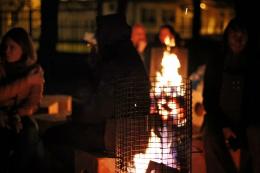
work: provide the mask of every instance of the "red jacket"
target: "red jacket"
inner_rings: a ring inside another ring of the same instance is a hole
[[[17,112],[20,116],[31,116],[37,109],[39,105],[42,98],[43,92],[43,83],[40,85],[31,85],[28,81],[26,75],[15,80],[11,82],[5,83],[1,82],[2,81],[8,77],[6,74],[4,66],[0,64],[0,108],[3,107],[9,107],[16,106],[15,108]],[[42,68],[40,66],[36,66],[33,68],[39,68],[42,72]]]

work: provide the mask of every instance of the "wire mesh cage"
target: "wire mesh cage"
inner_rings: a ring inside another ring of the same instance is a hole
[[[150,81],[138,78],[134,78],[131,80],[124,80],[118,81],[122,85],[116,89],[115,96],[116,101],[115,108],[115,113],[117,122],[116,137],[116,173],[186,173],[191,172],[191,81],[184,79],[178,86],[171,83],[163,84],[152,77]]]

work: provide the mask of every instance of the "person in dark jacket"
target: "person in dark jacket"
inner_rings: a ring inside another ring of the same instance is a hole
[[[141,24],[140,24],[137,23],[132,26],[131,36],[131,40],[133,44],[140,56],[144,64],[145,68],[147,72],[147,74],[149,74],[150,66],[150,61],[151,47],[150,43],[148,43],[147,35],[145,27]]]
[[[17,172],[34,172],[37,170],[32,170],[36,156],[37,150],[40,144],[40,138],[38,132],[38,126],[33,116],[39,106],[42,97],[44,81],[43,71],[40,65],[36,63],[37,58],[33,43],[28,33],[22,28],[11,28],[3,37],[0,46],[0,135],[1,139],[0,146],[0,151],[1,163],[0,172],[5,172],[7,171],[16,173]]]
[[[250,101],[248,92],[249,86],[249,79],[248,77],[252,75],[249,64],[253,56],[252,50],[249,46],[249,35],[248,28],[244,20],[237,17],[231,20],[224,32],[224,49],[210,58],[207,64],[204,81],[203,101],[206,112],[205,118],[204,141],[207,172],[212,173],[234,173],[238,171],[230,154],[229,149],[237,150],[240,146],[241,151],[240,164],[240,172],[252,172],[247,165],[248,161],[248,150],[252,149],[250,145],[254,145],[255,152],[260,153],[256,146],[258,140],[258,147],[259,145],[259,134],[255,141],[252,140],[255,131],[251,133],[247,125],[247,121],[252,115],[248,114],[248,101]],[[259,165],[257,171],[255,168],[255,173],[259,172]],[[253,164],[258,163],[255,160]]]
[[[90,90],[91,95],[74,111],[72,111],[71,120],[59,126],[51,128],[44,135],[45,142],[53,158],[65,167],[64,171],[73,171],[73,157],[71,157],[74,149],[78,149],[91,152],[96,151],[101,152],[109,150],[113,152],[115,146],[107,143],[115,143],[115,137],[114,133],[116,126],[109,126],[112,128],[108,128],[107,122],[114,118],[114,110],[116,102],[115,97],[116,90],[131,90],[134,95],[136,97],[142,97],[142,94],[138,95],[133,93],[137,92],[136,88],[131,88],[133,84],[138,87],[142,88],[146,94],[144,97],[149,97],[148,77],[141,59],[130,40],[131,29],[127,24],[124,16],[113,14],[114,15],[100,16],[97,17],[97,30],[96,34],[98,45],[98,51],[100,59],[97,64],[94,76],[95,78],[94,82],[90,84],[92,86]],[[129,108],[137,111],[138,107],[143,107],[144,102],[139,101],[134,105],[129,105]],[[130,116],[133,111],[129,110],[125,112]],[[128,98],[122,97],[122,102]],[[61,148],[65,148],[65,150],[58,152]],[[147,107],[147,111],[149,112],[149,107]],[[67,153],[70,149],[71,153]],[[143,101],[145,99],[139,99]],[[107,147],[112,146],[112,148]],[[57,170],[58,168],[53,168]]]

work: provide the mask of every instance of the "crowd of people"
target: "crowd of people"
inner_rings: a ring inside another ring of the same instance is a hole
[[[6,173],[29,172],[39,172],[39,167],[45,165],[46,169],[41,171],[53,173],[62,171],[73,172],[73,152],[75,148],[82,149],[86,151],[107,150],[105,141],[106,121],[113,118],[113,110],[115,102],[113,93],[116,87],[125,87],[114,83],[119,79],[130,81],[138,77],[143,79],[142,85],[147,85],[143,93],[145,98],[149,98],[149,79],[152,56],[152,49],[156,47],[165,48],[165,38],[168,37],[174,40],[174,48],[181,47],[181,38],[171,25],[162,25],[153,44],[148,41],[145,25],[137,24],[130,27],[123,16],[117,15],[97,16],[97,30],[96,35],[98,50],[96,55],[98,59],[93,71],[96,81],[90,84],[91,93],[80,108],[72,112],[71,119],[61,125],[50,128],[40,137],[38,123],[33,116],[39,107],[44,91],[44,72],[37,60],[36,52],[31,38],[27,31],[19,27],[10,29],[2,38],[0,46],[0,123],[1,149],[0,153],[1,163],[0,172]],[[256,103],[251,90],[256,88],[252,81],[252,76],[255,71],[250,68],[257,56],[256,51],[250,47],[250,34],[245,22],[239,18],[235,18],[228,24],[223,35],[223,43],[221,48],[216,50],[208,60],[203,78],[203,104],[196,104],[196,109],[206,116],[202,128],[207,173],[230,173],[245,172],[260,173],[260,141],[258,115],[252,112],[250,104]],[[231,149],[235,150],[239,148],[241,152],[239,171],[233,161],[229,151]],[[149,104],[146,108],[149,112]]]

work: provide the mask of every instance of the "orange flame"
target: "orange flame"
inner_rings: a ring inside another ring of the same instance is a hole
[[[174,119],[172,123],[179,124],[179,118],[184,117],[183,109],[176,103],[175,97],[184,95],[184,91],[181,91],[179,86],[180,86],[182,82],[182,78],[178,71],[181,66],[178,58],[176,54],[170,52],[170,47],[175,46],[175,40],[168,37],[164,40],[168,48],[164,51],[162,60],[161,64],[162,68],[161,71],[156,73],[156,81],[154,89],[151,93],[155,94],[150,96],[158,98],[156,103],[159,111],[158,114],[161,115],[162,120],[168,120],[169,116],[176,117],[177,121],[176,123]],[[155,133],[153,128],[151,131],[148,146],[145,153],[140,153],[135,155],[133,160],[135,168],[129,168],[127,172],[145,173],[148,167],[150,160],[158,163],[162,163],[168,166],[175,168],[177,167],[176,160],[176,152],[171,147],[173,141],[170,127],[165,124],[162,128],[158,129],[161,137],[158,137]],[[153,114],[156,110],[152,105],[150,113]],[[165,100],[167,96],[173,99],[169,99]],[[172,91],[174,87],[174,93]]]

